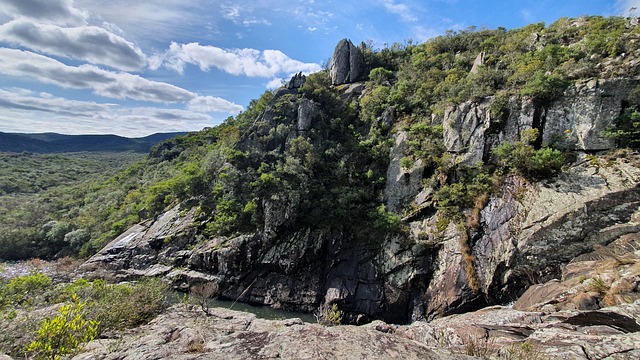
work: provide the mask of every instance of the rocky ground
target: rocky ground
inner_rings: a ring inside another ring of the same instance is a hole
[[[388,359],[455,359],[478,358],[511,359],[636,359],[640,357],[640,325],[634,320],[640,317],[640,300],[633,303],[591,311],[560,311],[548,313],[541,311],[524,311],[502,306],[497,306],[470,313],[450,316],[430,322],[418,322],[405,326],[390,325],[379,321],[363,326],[341,326],[327,327],[317,324],[303,323],[300,319],[274,320],[258,319],[252,314],[216,308],[208,316],[198,308],[176,305],[147,325],[133,330],[121,338],[96,340],[90,343],[82,354],[75,356],[74,360],[103,359]]]
[[[417,321],[409,325],[393,325],[378,321],[362,326],[342,326],[326,327],[293,319],[279,321],[258,319],[255,315],[215,308],[208,317],[199,309],[183,305],[176,305],[149,324],[129,332],[121,338],[97,340],[89,344],[85,352],[74,359],[265,359],[459,359],[468,358],[520,359],[640,359],[640,237],[639,233],[622,235],[610,244],[578,257],[565,266],[559,278],[532,286],[511,306],[493,306],[472,312],[447,316],[429,322]]]

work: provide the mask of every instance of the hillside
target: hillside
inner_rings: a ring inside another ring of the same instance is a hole
[[[466,329],[472,318],[481,339],[497,335],[504,347],[532,339],[551,357],[557,348],[544,339],[554,338],[566,358],[594,358],[600,349],[592,344],[623,344],[600,358],[619,353],[637,354],[639,325],[632,317],[638,311],[640,204],[640,28],[633,19],[585,17],[513,29],[452,31],[421,44],[396,44],[380,50],[342,40],[335,48],[329,71],[294,76],[288,84],[251,102],[246,111],[213,128],[163,141],[152,149],[147,158],[52,210],[49,221],[64,221],[67,227],[61,230],[14,235],[45,247],[48,233],[60,240],[43,255],[53,257],[74,252],[90,257],[78,271],[82,276],[118,282],[158,276],[179,290],[195,292],[203,284],[211,286],[209,296],[305,312],[321,311],[319,316],[359,325],[376,319],[397,324],[415,323],[406,327],[381,328],[385,333],[398,331],[411,340],[440,343],[449,332],[457,346],[473,342]],[[497,306],[468,316],[458,314],[517,301],[517,310]],[[82,229],[89,235],[78,241],[66,241],[68,233]],[[157,321],[140,331],[168,333]],[[255,346],[227,333],[255,355],[261,350]],[[263,332],[260,338],[267,345],[273,338]],[[443,325],[438,319],[447,316],[453,326]],[[432,354],[421,347],[415,353]],[[583,332],[565,324],[585,327]],[[625,323],[617,327],[611,317]]]
[[[307,311],[315,309],[319,303],[336,303],[354,320],[362,315],[397,322],[428,318],[514,300],[536,279],[542,281],[557,277],[564,265],[575,257],[637,228],[633,215],[638,203],[637,154],[631,150],[606,155],[618,146],[637,146],[638,128],[635,119],[640,105],[638,27],[622,18],[561,19],[548,27],[536,23],[525,28],[452,32],[420,45],[397,45],[378,51],[341,40],[333,55],[331,71],[295,77],[286,86],[251,103],[246,112],[215,129],[166,142],[150,155],[147,170],[170,162],[177,175],[140,189],[140,201],[121,205],[138,207],[149,220],[131,228],[85,265],[88,269],[104,267],[121,279],[138,276],[151,266],[179,287],[204,280],[217,283],[222,297],[264,304]]]
[[[140,138],[129,138],[113,135],[65,135],[53,133],[28,134],[12,133],[4,133],[0,132],[0,152],[12,152],[16,153],[25,152],[43,153],[88,152],[120,152],[127,151],[147,153],[151,147],[160,141],[168,139],[186,133],[169,133],[155,134]]]

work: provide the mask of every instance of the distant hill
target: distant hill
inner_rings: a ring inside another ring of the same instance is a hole
[[[139,138],[128,138],[115,135],[66,135],[54,133],[41,133],[35,134],[13,133],[6,133],[0,132],[0,152],[22,152],[47,153],[78,152],[86,151],[89,152],[112,152],[129,151],[147,153],[152,146],[161,141],[180,135],[186,134],[185,132],[163,133],[158,133]]]

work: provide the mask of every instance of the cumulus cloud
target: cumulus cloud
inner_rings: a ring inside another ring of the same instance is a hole
[[[414,22],[418,20],[417,18],[413,13],[409,6],[403,3],[397,3],[393,0],[383,0],[383,4],[385,8],[388,12],[399,16],[403,21],[410,22]]]
[[[243,110],[243,107],[224,99],[218,97],[206,96],[199,96],[192,100],[188,104],[188,110],[206,113],[217,112],[238,113]]]
[[[29,48],[39,52],[81,60],[96,64],[103,64],[118,69],[130,71],[140,70],[145,64],[146,60],[142,50],[129,41],[102,28],[94,26],[88,26],[65,28],[50,24],[39,24],[23,19],[18,19],[0,25],[0,41],[4,41]]]
[[[207,71],[213,67],[233,75],[244,75],[250,77],[272,78],[279,74],[300,72],[313,72],[321,70],[320,65],[313,63],[304,63],[290,58],[279,50],[267,50],[261,51],[253,49],[235,49],[229,50],[207,45],[201,45],[197,43],[182,44],[172,43],[169,49],[163,56],[162,66],[182,73],[187,64],[197,65],[201,70]]]
[[[202,101],[198,95],[179,87],[166,83],[149,80],[139,76],[127,73],[107,71],[91,65],[69,66],[48,57],[27,51],[0,48],[0,73],[13,76],[34,78],[40,82],[52,84],[66,88],[83,89],[91,89],[96,95],[117,99],[128,99],[155,102],[174,103],[188,103],[194,101],[195,106],[204,104],[208,106],[208,112],[214,112],[236,113],[242,110],[242,107],[221,98],[207,97]]]
[[[283,85],[284,84],[286,80],[283,78],[273,78],[275,79],[271,79],[266,85],[266,88],[269,89],[276,89]]]
[[[0,48],[0,73],[13,76],[33,78],[43,83],[48,83],[67,88],[84,89],[91,89],[96,94],[107,97],[119,99],[128,99],[159,102],[188,102],[197,96],[186,90],[170,84],[148,80],[137,75],[126,73],[107,71],[92,65],[70,66],[48,57],[23,50]]]
[[[210,114],[191,109],[186,109],[143,107],[122,107],[116,104],[72,100],[63,98],[44,92],[37,92],[18,88],[0,89],[0,121],[3,125],[3,131],[20,132],[34,132],[51,131],[69,134],[104,134],[108,133],[126,136],[144,136],[158,132],[197,130],[219,124],[222,120],[215,120]],[[206,101],[212,102],[215,98],[207,97]],[[42,112],[49,115],[42,117]]]
[[[87,24],[88,14],[74,7],[71,0],[2,0],[0,3],[0,12],[12,18],[22,17],[32,19],[42,23],[54,23],[60,25],[67,25],[71,26],[78,25],[82,25]]]

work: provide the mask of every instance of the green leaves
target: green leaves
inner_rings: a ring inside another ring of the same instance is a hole
[[[44,290],[52,286],[52,279],[42,272],[35,272],[28,275],[20,276],[10,279],[8,283],[4,284],[0,284],[0,310],[1,310],[7,307],[18,307],[28,305],[36,301],[36,297],[41,294]]]
[[[534,180],[537,180],[551,177],[559,173],[566,162],[564,155],[558,150],[547,147],[536,149],[531,145],[538,137],[539,133],[537,129],[531,129],[524,133],[521,140],[513,143],[504,143],[496,147],[493,152],[503,167],[514,170],[524,177]]]
[[[87,319],[86,303],[73,296],[71,304],[63,305],[58,311],[58,315],[50,319],[44,320],[37,332],[37,338],[26,347],[26,352],[34,354],[39,359],[47,359],[56,360],[66,355],[74,354],[80,350],[84,344],[96,338],[98,334],[98,321]]]

